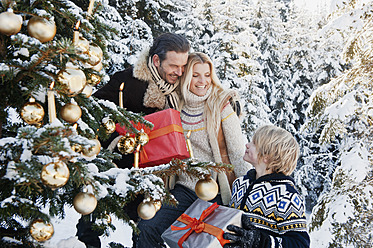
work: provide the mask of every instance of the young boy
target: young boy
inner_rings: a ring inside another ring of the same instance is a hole
[[[243,159],[253,165],[255,169],[249,170],[245,176],[236,179],[233,184],[230,206],[234,208],[240,209],[246,212],[242,217],[242,228],[231,225],[226,228],[230,231],[224,234],[224,238],[232,241],[223,248],[236,248],[240,247],[249,248],[258,248],[285,247],[287,248],[310,247],[310,241],[306,226],[306,219],[303,199],[294,186],[294,181],[289,175],[295,170],[299,153],[299,145],[293,136],[288,132],[281,128],[273,126],[263,126],[256,131],[251,142],[246,145],[246,151]]]

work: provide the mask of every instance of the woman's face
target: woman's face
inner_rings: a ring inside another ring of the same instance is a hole
[[[198,96],[204,96],[211,85],[211,77],[210,66],[207,62],[203,64],[199,63],[193,66],[193,71],[192,78],[189,91]]]

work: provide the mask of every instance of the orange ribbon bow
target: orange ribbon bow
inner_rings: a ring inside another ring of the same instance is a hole
[[[181,237],[178,242],[179,247],[182,248],[183,243],[192,233],[194,231],[197,233],[205,232],[215,236],[219,241],[222,247],[225,243],[230,243],[230,241],[223,238],[224,231],[223,230],[219,228],[203,222],[203,220],[209,216],[215,209],[219,207],[219,206],[216,202],[209,207],[203,211],[199,219],[197,220],[196,218],[192,218],[186,214],[183,213],[177,220],[185,224],[187,224],[187,226],[183,227],[179,227],[171,225],[171,230],[173,231],[178,230],[182,230],[191,229]]]

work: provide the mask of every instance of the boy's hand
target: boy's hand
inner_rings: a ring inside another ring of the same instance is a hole
[[[242,228],[232,225],[227,226],[227,230],[234,232],[234,233],[225,232],[223,236],[224,239],[232,240],[232,243],[225,244],[223,248],[256,248],[269,247],[270,241],[269,235],[266,234],[258,230],[250,221],[247,215],[243,214],[241,218],[242,224]]]

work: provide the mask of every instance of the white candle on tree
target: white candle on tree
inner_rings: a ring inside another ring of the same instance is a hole
[[[123,92],[124,84],[123,82],[120,86],[119,91],[119,105],[122,109],[123,107]]]
[[[48,105],[48,109],[49,123],[52,123],[56,118],[56,113],[55,98],[53,89],[54,85],[54,82],[52,82],[49,89],[48,90],[47,95]]]

